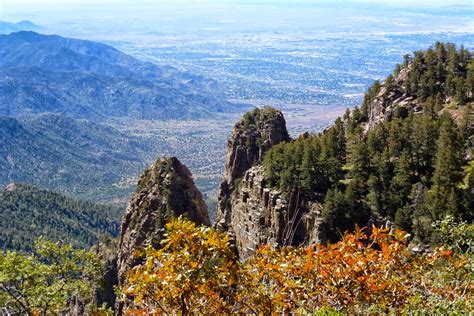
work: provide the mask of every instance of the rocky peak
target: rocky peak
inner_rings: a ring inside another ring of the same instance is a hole
[[[256,109],[245,114],[240,121],[236,124],[228,141],[227,152],[225,163],[223,180],[221,184],[217,209],[217,226],[226,229],[230,220],[231,205],[228,202],[231,194],[234,190],[236,181],[241,178],[247,170],[257,163],[261,162],[264,153],[270,149],[273,145],[290,140],[283,114],[279,111],[270,107],[265,107]]]
[[[206,206],[201,194],[195,185],[190,172],[176,157],[159,159],[149,168],[145,170],[138,183],[137,189],[131,198],[122,220],[120,240],[118,254],[118,281],[121,286],[125,278],[126,271],[138,263],[132,253],[136,250],[151,245],[158,248],[163,237],[165,225],[171,217],[184,216],[198,224],[210,226],[210,222]]]

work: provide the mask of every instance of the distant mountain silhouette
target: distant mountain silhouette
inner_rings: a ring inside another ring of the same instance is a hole
[[[13,32],[24,31],[30,31],[37,30],[41,29],[41,27],[35,24],[30,21],[25,20],[25,21],[16,22],[16,23],[12,22],[0,21],[0,34],[8,34]]]
[[[62,113],[75,118],[85,118],[91,120],[104,120],[111,117],[130,117],[144,119],[187,119],[205,117],[216,113],[239,110],[239,106],[225,101],[215,81],[209,80],[168,66],[164,67],[147,62],[140,61],[107,45],[89,41],[65,38],[55,35],[44,35],[29,31],[22,31],[8,35],[0,35],[0,114],[15,117],[50,112]]]

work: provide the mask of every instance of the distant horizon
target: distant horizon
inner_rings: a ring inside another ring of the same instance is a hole
[[[329,0],[318,1],[298,0],[294,1],[278,0],[259,0],[255,1],[249,0],[141,0],[137,1],[119,0],[103,0],[99,1],[89,0],[71,0],[67,1],[63,0],[3,0],[0,6],[15,6],[29,5],[38,6],[45,6],[84,5],[90,6],[111,5],[131,5],[135,6],[146,5],[173,4],[183,4],[187,3],[198,4],[282,4],[332,4],[336,5],[341,4],[363,4],[384,5],[405,6],[409,7],[418,6],[444,7],[449,6],[470,6],[474,9],[474,2],[470,0],[444,1],[440,0],[381,0],[377,1],[371,0],[352,0],[348,1],[344,0],[327,1]],[[0,13],[1,18],[1,10]]]

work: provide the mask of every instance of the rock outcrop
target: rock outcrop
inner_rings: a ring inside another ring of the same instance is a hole
[[[268,186],[264,176],[264,166],[257,165],[246,171],[240,183],[230,198],[230,203],[232,210],[230,217],[230,231],[234,235],[236,248],[241,259],[245,259],[252,255],[258,245],[295,245],[307,243],[317,243],[324,242],[324,237],[320,215],[320,204],[302,201],[295,195],[286,198],[280,191]]]
[[[290,141],[282,113],[272,108],[266,107],[246,114],[236,125],[228,142],[228,150],[225,165],[224,176],[219,196],[216,227],[229,232],[232,237],[237,253],[241,259],[245,259],[254,253],[256,246],[262,244],[285,245],[294,245],[306,243],[314,243],[324,241],[324,237],[320,215],[320,204],[305,201],[296,194],[286,196],[276,189],[268,185],[264,173],[264,168],[261,164],[263,156],[271,147],[279,143]]]
[[[389,83],[385,82],[376,96],[369,106],[369,115],[368,122],[364,128],[368,130],[392,115],[395,110],[406,107],[412,108],[416,111],[421,109],[421,105],[416,98],[407,94],[405,89],[411,67],[409,66],[406,68],[401,70],[397,76],[393,78],[393,82]]]
[[[151,245],[158,248],[163,237],[165,225],[171,217],[185,216],[197,224],[211,226],[206,206],[200,193],[193,182],[191,172],[175,157],[159,159],[148,169],[142,175],[135,192],[131,198],[122,220],[121,232],[119,245],[117,265],[119,286],[123,285],[127,271],[140,262],[133,255],[135,250]],[[122,308],[118,306],[116,313],[120,314]]]
[[[255,164],[261,162],[264,153],[270,149],[273,145],[290,140],[283,114],[279,111],[269,107],[259,108],[245,114],[241,120],[236,124],[228,141],[227,152],[224,170],[224,174],[219,193],[217,209],[217,227],[227,230],[231,219],[231,214],[232,210],[229,202],[232,192],[234,191],[236,182],[241,179],[245,172]]]
[[[97,256],[104,266],[102,277],[99,287],[96,291],[95,304],[97,306],[101,306],[104,304],[108,307],[114,308],[116,299],[114,287],[118,285],[118,273],[117,269],[118,249],[118,239],[103,238],[94,250]]]

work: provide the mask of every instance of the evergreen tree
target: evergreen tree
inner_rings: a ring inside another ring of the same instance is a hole
[[[458,207],[451,202],[458,197],[459,192],[458,185],[462,178],[463,154],[463,148],[458,130],[453,120],[450,115],[444,114],[441,118],[442,123],[437,145],[435,170],[433,176],[433,184],[428,194],[426,206],[434,220],[439,220],[448,210],[453,215],[458,215],[459,211]]]
[[[412,166],[409,157],[408,151],[404,150],[401,155],[395,169],[395,175],[393,178],[389,192],[390,197],[390,201],[389,214],[391,218],[394,218],[396,211],[401,208],[406,204],[409,195],[411,191],[411,183],[413,183]]]

